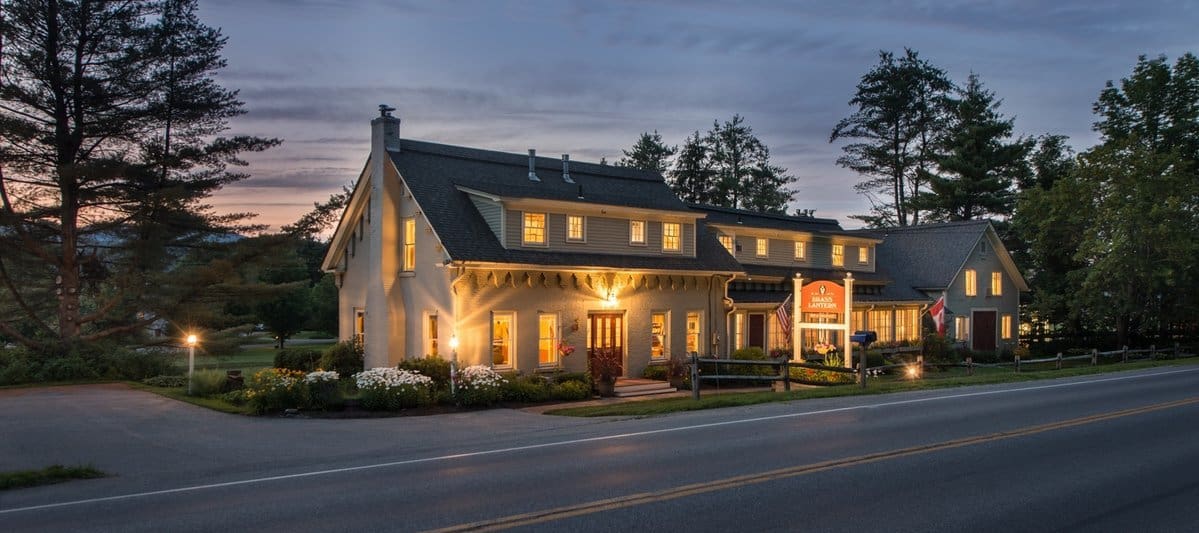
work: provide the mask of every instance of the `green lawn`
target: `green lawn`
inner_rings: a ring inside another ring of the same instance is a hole
[[[222,355],[196,354],[196,369],[240,370],[247,376],[263,368],[272,367],[277,349],[272,346],[259,346],[242,347],[237,353]],[[327,343],[295,345],[286,346],[290,348],[299,348],[316,350],[323,352],[335,343],[331,341]],[[187,359],[185,354],[181,359],[182,368],[186,372]]]
[[[631,402],[597,406],[574,407],[552,410],[545,414],[584,417],[607,416],[649,416],[676,412],[749,405],[761,403],[870,394],[879,394],[904,391],[1039,380],[1165,366],[1199,364],[1199,357],[1179,360],[1145,361],[1122,364],[1109,364],[1093,367],[1089,365],[1047,370],[1030,370],[1017,373],[1007,368],[977,368],[973,376],[965,376],[965,369],[954,369],[943,372],[926,372],[922,380],[911,380],[898,376],[886,376],[869,380],[866,390],[855,384],[812,389],[804,389],[781,393],[766,391],[702,396],[697,402],[689,397]]]
[[[64,482],[75,479],[90,479],[104,477],[108,475],[88,465],[67,467],[60,465],[53,465],[42,469],[5,472],[0,472],[0,490],[5,490],[30,487]]]
[[[221,412],[232,414],[249,414],[253,411],[249,407],[244,405],[240,406],[234,405],[219,397],[188,396],[184,387],[157,387],[131,381],[126,383],[132,388],[158,394],[176,400]]]

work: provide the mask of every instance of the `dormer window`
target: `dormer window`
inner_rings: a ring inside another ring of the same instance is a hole
[[[860,246],[858,249],[858,264],[869,264],[869,251],[868,247],[864,246]]]
[[[759,237],[755,239],[755,251],[757,257],[767,257],[769,254],[768,239]]]
[[[645,221],[639,220],[631,220],[629,223],[629,240],[631,245],[646,245],[646,240]]]
[[[674,252],[681,251],[681,224],[677,223],[665,222],[662,225],[662,247],[663,251],[667,251]]]
[[[832,244],[832,254],[831,258],[833,267],[834,266],[840,267],[844,266],[844,245],[840,244]]]
[[[546,213],[529,213],[527,212],[523,214],[523,224],[522,243],[525,245],[531,245],[544,246],[546,243]]]
[[[723,247],[727,250],[730,255],[735,255],[734,244],[734,240],[732,236],[728,235],[719,235],[719,241]]]
[[[806,243],[802,241],[794,241],[794,259],[798,261],[802,261],[806,259]]]
[[[566,240],[570,242],[581,242],[585,241],[585,219],[583,216],[573,215],[567,215],[567,233]]]

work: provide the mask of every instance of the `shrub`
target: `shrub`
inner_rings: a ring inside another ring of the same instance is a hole
[[[534,403],[547,401],[550,396],[550,384],[545,378],[539,375],[534,374],[523,376],[515,376],[511,378],[506,378],[501,386],[501,396],[503,400],[517,402]]]
[[[238,406],[244,405],[247,400],[247,393],[245,389],[238,389],[226,393],[221,396],[223,400],[233,405]]]
[[[274,366],[277,368],[283,368],[308,372],[316,370],[321,363],[322,353],[316,350],[304,348],[284,348],[276,352],[274,359]]]
[[[433,397],[433,379],[415,372],[388,367],[368,369],[354,375],[362,407],[369,410],[396,410],[430,404]]]
[[[423,358],[404,360],[397,365],[398,369],[417,372],[432,379],[436,387],[441,388],[448,388],[450,377],[450,362],[439,357],[435,356],[427,356]]]
[[[161,375],[152,377],[141,380],[143,384],[156,387],[173,388],[183,387],[186,386],[186,377],[177,375]]]
[[[198,396],[209,396],[219,394],[225,392],[225,386],[227,379],[226,371],[209,369],[195,371],[191,379],[191,395]]]
[[[664,365],[650,365],[643,370],[642,377],[646,379],[665,381],[668,379],[668,368]]]
[[[590,374],[583,372],[569,372],[565,373],[558,373],[554,375],[554,383],[561,384],[569,382],[577,382],[587,386],[589,389],[591,386],[591,379]]]
[[[29,352],[23,348],[14,348],[12,349],[0,349],[0,385],[8,385],[26,383],[34,380],[35,375],[39,369],[35,367]]]
[[[777,371],[775,367],[762,365],[739,365],[712,363],[705,363],[701,365],[702,373],[712,374],[742,376],[760,376],[775,375]],[[733,352],[731,358],[733,359],[766,361],[771,360],[762,349],[755,347],[739,349]]]
[[[361,344],[353,341],[343,341],[329,348],[320,358],[319,367],[325,370],[336,371],[342,376],[351,376],[364,370],[364,352]]]
[[[100,377],[93,365],[89,364],[84,358],[78,355],[54,358],[46,360],[42,365],[40,369],[34,377],[34,381],[59,381],[93,379]]]
[[[474,365],[461,369],[457,400],[460,405],[467,406],[489,406],[494,404],[502,398],[502,387],[507,380],[488,366],[480,365]]]
[[[854,374],[799,367],[790,367],[790,380],[808,384],[825,385],[850,384],[856,382],[857,376]]]
[[[322,410],[342,405],[342,397],[338,372],[332,371],[314,371],[308,373],[304,379],[308,392],[308,399],[307,406]]]
[[[99,371],[108,378],[119,379],[140,380],[150,377],[175,373],[175,364],[179,357],[179,353],[171,348],[149,347],[132,350],[120,349],[114,349],[106,351],[99,357],[98,364],[103,368]]]
[[[552,384],[549,391],[549,399],[556,400],[569,401],[582,400],[591,398],[591,389],[590,385],[577,381],[567,381]]]
[[[250,379],[245,391],[246,400],[257,413],[263,413],[281,411],[286,409],[303,407],[306,401],[306,394],[304,380],[305,374],[299,371],[275,368],[268,368],[255,373]]]

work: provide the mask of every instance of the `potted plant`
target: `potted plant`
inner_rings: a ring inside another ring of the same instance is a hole
[[[621,360],[615,351],[610,349],[593,349],[591,358],[589,359],[590,371],[598,394],[605,397],[614,395],[615,382],[621,370]]]

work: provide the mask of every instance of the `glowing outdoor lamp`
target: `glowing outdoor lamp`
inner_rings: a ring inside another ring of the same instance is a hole
[[[609,291],[605,299],[606,303],[611,307],[615,307],[617,303],[616,295],[614,290],[609,290]]]
[[[195,351],[195,347],[198,341],[198,338],[193,332],[186,337],[186,342],[189,348],[189,359],[188,382],[188,394],[191,395],[193,391],[194,357]]]
[[[456,395],[457,365],[457,350],[459,346],[459,340],[455,332],[450,338],[451,358],[450,366],[451,390],[451,395]]]

